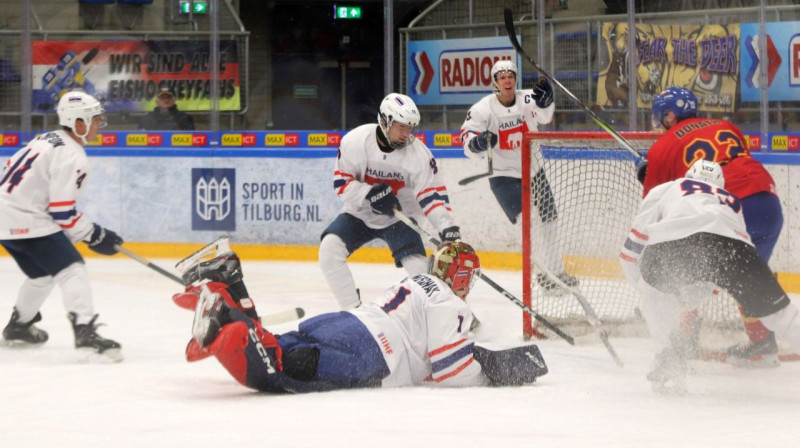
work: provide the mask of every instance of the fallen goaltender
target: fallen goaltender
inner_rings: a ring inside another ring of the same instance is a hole
[[[196,306],[191,339],[186,348],[186,359],[191,362],[214,356],[240,384],[256,390],[277,393],[301,393],[353,388],[425,385],[457,387],[524,385],[547,373],[547,367],[536,345],[527,345],[505,350],[493,351],[476,345],[469,330],[473,316],[465,300],[480,270],[479,259],[470,245],[457,241],[445,243],[429,258],[429,273],[412,275],[391,287],[376,301],[351,310],[318,315],[299,323],[299,330],[281,334],[273,334],[263,327],[243,281],[239,259],[233,251],[220,254],[209,260],[183,264],[186,290],[179,295],[196,295]]]

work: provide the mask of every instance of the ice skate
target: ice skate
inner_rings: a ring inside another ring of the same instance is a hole
[[[190,285],[195,282],[206,279],[213,281],[217,281],[229,284],[242,279],[241,266],[238,258],[230,248],[228,237],[221,237],[180,261],[176,265],[176,269],[181,273],[185,285]]]
[[[780,361],[778,357],[778,347],[775,334],[771,332],[768,336],[761,341],[757,342],[749,341],[745,343],[735,345],[727,349],[727,362],[738,367],[749,368],[774,368],[780,366]]]
[[[94,315],[90,321],[86,324],[77,324],[77,314],[73,312],[69,312],[68,317],[72,325],[75,336],[75,346],[80,354],[82,359],[86,361],[105,360],[109,360],[113,362],[119,362],[123,360],[121,349],[121,345],[115,341],[101,337],[95,331],[101,324],[95,324],[98,315]]]
[[[24,323],[18,322],[19,314],[15,307],[9,322],[2,332],[6,345],[38,345],[42,344],[48,340],[48,333],[33,325],[42,319],[41,314],[37,312],[35,316],[30,322]]]
[[[552,279],[546,274],[542,273],[538,273],[536,276],[537,283],[544,294],[550,296],[560,296],[568,293],[569,291],[565,289],[557,282]],[[579,285],[579,281],[576,277],[564,272],[557,275],[558,279],[569,287],[575,287]]]
[[[647,380],[650,381],[653,391],[662,394],[683,395],[687,393],[687,388],[686,377],[689,369],[687,361],[684,355],[679,352],[673,345],[656,355],[651,371],[647,375]]]

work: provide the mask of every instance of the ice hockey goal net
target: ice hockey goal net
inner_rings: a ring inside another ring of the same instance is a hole
[[[580,292],[592,306],[605,326],[613,333],[646,331],[637,309],[639,293],[627,283],[618,258],[619,253],[641,201],[642,188],[637,180],[634,156],[606,132],[538,132],[525,134],[522,151],[522,171],[523,191],[532,191],[531,195],[523,194],[522,228],[523,234],[523,301],[550,321],[574,333],[587,328],[584,310],[572,295],[555,295],[545,289],[536,278],[539,272],[533,261],[546,265],[548,255],[553,270],[561,269],[578,279]],[[717,321],[730,325],[739,321],[732,299],[722,293],[718,298],[702,305],[700,313],[708,322]],[[657,133],[620,133],[636,150],[647,150],[657,138]],[[523,315],[523,332],[526,337],[544,335],[548,330],[536,326],[528,314]],[[549,188],[552,199],[542,192]]]

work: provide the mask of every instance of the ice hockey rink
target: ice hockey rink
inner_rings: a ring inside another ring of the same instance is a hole
[[[649,339],[611,339],[626,366],[618,368],[601,344],[571,346],[560,340],[537,341],[551,372],[534,384],[525,387],[445,389],[431,387],[353,390],[297,395],[273,395],[254,392],[238,385],[213,358],[189,365],[182,354],[189,337],[193,314],[174,305],[170,297],[180,286],[128,258],[88,258],[99,321],[107,324],[98,333],[121,342],[125,360],[118,364],[84,364],[77,361],[72,334],[57,290],[43,306],[41,327],[50,333],[50,340],[39,349],[0,347],[0,447],[161,447],[243,446],[284,447],[594,447],[796,447],[800,442],[800,426],[796,425],[800,400],[800,362],[784,363],[779,369],[745,370],[718,363],[696,362],[686,396],[666,396],[654,394],[645,378],[654,350]],[[337,310],[316,263],[282,262],[243,262],[245,279],[261,314],[301,306],[310,314]],[[519,308],[481,282],[468,300],[483,324],[475,336],[489,347],[500,348],[521,343]],[[364,298],[373,297],[404,274],[390,265],[353,264],[353,271]],[[0,315],[5,325],[23,277],[9,257],[0,257]],[[491,277],[515,294],[520,294],[520,272],[492,271]],[[155,263],[170,270],[176,260],[155,259]],[[277,333],[294,328],[296,322],[270,328]]]

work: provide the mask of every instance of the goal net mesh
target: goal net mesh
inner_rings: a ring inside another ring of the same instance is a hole
[[[577,288],[593,308],[604,325],[613,335],[646,335],[646,327],[638,312],[639,292],[627,283],[618,257],[641,201],[642,188],[637,179],[634,156],[606,132],[538,132],[526,134],[523,145],[522,164],[523,191],[531,191],[532,195],[523,195],[523,301],[549,321],[578,335],[589,331],[584,311],[575,296],[546,289],[541,266],[556,274],[564,272],[578,279]],[[720,293],[701,303],[700,314],[704,327],[742,328],[734,302],[726,293]],[[652,133],[620,133],[638,151],[646,151],[659,136]],[[548,330],[538,325],[525,313],[523,317],[523,330],[526,337],[547,335]]]

